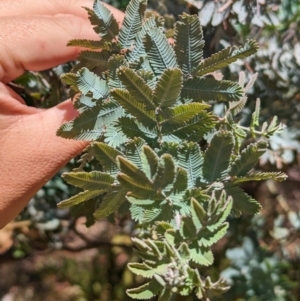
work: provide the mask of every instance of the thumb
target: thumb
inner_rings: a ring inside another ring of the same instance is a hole
[[[40,110],[33,114],[25,115],[21,116],[6,133],[1,148],[0,154],[2,167],[0,170],[0,177],[3,181],[0,190],[1,199],[0,206],[1,218],[0,227],[15,217],[30,200],[41,187],[55,175],[57,171],[63,167],[69,160],[80,153],[89,143],[85,141],[81,141],[67,140],[56,136],[57,129],[65,122],[71,120],[78,115],[77,111],[73,108],[71,101],[65,101],[57,106],[46,110]]]

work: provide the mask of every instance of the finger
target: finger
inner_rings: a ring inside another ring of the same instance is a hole
[[[1,143],[0,156],[3,160],[1,162],[2,166],[0,172],[2,180],[1,193],[0,212],[6,212],[1,216],[0,227],[16,216],[42,186],[48,181],[72,158],[77,155],[86,147],[88,143],[84,141],[67,140],[56,136],[57,129],[65,122],[75,117],[79,113],[74,110],[70,101],[66,101],[56,107],[34,114],[22,117],[15,121],[7,134],[1,137]]]
[[[0,54],[0,80],[6,83],[18,77],[26,70],[37,71],[47,69],[66,62],[75,59],[80,49],[76,47],[66,47],[67,42],[72,39],[99,39],[98,35],[94,33],[89,21],[81,18],[70,15],[58,15],[54,16],[25,16],[16,18],[12,17],[4,17],[0,19]]]
[[[66,14],[70,14],[84,18],[87,18],[87,12],[82,7],[92,8],[94,1],[92,0],[43,0],[42,5],[40,1],[32,0],[1,0],[0,16],[25,16],[37,14],[40,15],[47,15]],[[121,11],[105,3],[102,4],[106,5],[114,15],[118,22],[122,23],[124,15]]]

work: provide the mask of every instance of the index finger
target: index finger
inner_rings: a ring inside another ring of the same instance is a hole
[[[91,9],[95,0],[45,0],[41,1],[31,0],[1,0],[0,17],[11,16],[25,16],[37,14],[38,15],[46,15],[67,14],[71,14],[78,17],[87,18],[87,12],[81,7],[87,7]],[[117,20],[120,24],[123,20],[124,14],[119,10],[105,3],[102,3],[109,8]]]

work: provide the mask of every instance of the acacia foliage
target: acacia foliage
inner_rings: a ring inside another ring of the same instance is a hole
[[[240,47],[229,47],[209,58],[203,59],[203,36],[198,17],[184,14],[179,19],[174,28],[174,45],[170,44],[164,32],[162,18],[154,15],[145,17],[146,0],[132,0],[127,8],[124,22],[120,30],[116,28],[116,22],[112,14],[97,0],[92,10],[88,10],[91,22],[102,41],[72,40],[69,45],[83,46],[90,49],[80,54],[73,72],[63,75],[63,80],[71,86],[71,93],[74,97],[74,107],[80,112],[79,116],[59,129],[58,135],[70,139],[91,140],[83,159],[92,158],[100,162],[102,169],[88,172],[81,169],[62,175],[67,182],[82,189],[81,193],[60,203],[61,208],[80,205],[96,198],[98,204],[93,215],[96,219],[106,217],[119,210],[123,204],[128,204],[131,217],[138,225],[139,235],[132,240],[143,262],[127,265],[131,271],[150,280],[142,286],[128,290],[128,295],[136,299],[149,299],[157,295],[160,301],[170,300],[173,294],[185,296],[195,292],[199,299],[206,298],[211,294],[226,291],[228,287],[221,279],[215,282],[199,273],[198,267],[212,265],[214,258],[210,247],[224,236],[228,227],[226,220],[229,214],[239,217],[242,213],[255,214],[261,209],[259,203],[241,189],[238,183],[250,180],[285,179],[284,173],[255,173],[253,169],[259,157],[266,150],[268,137],[281,128],[274,123],[259,129],[259,101],[253,114],[250,128],[241,127],[234,117],[242,110],[246,102],[244,87],[235,82],[215,79],[212,73],[256,52],[258,47],[256,41],[250,40]],[[209,107],[216,102],[224,102],[226,109],[221,117],[214,114]],[[258,138],[256,142],[240,148],[248,132]],[[97,44],[100,49],[96,52],[92,51]],[[199,147],[200,140],[205,147]]]

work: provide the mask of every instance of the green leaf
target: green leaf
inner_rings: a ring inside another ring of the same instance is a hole
[[[234,183],[238,183],[250,181],[255,181],[268,180],[270,179],[281,182],[286,180],[288,176],[285,173],[281,172],[257,172],[255,173],[247,174],[247,175],[243,177],[239,177],[234,180]]]
[[[260,156],[265,152],[267,148],[267,144],[266,141],[259,141],[255,143],[248,145],[241,153],[232,164],[231,169],[229,173],[230,176],[242,177],[246,175],[257,163]]]
[[[105,127],[105,134],[104,142],[108,144],[110,146],[114,148],[120,148],[128,139],[124,133],[118,129],[116,120],[114,121],[109,124],[109,125]]]
[[[173,187],[174,193],[178,193],[182,192],[186,190],[188,186],[188,175],[186,170],[181,167],[177,167],[176,174],[176,178],[174,182]]]
[[[208,112],[204,111],[200,113],[199,113],[194,117],[188,121],[182,126],[178,129],[174,128],[172,132],[171,133],[179,138],[183,140],[198,142],[199,142],[202,137],[216,127],[215,126],[217,120],[214,115]]]
[[[178,165],[186,170],[188,174],[188,188],[191,188],[197,186],[198,181],[199,182],[202,175],[202,171],[203,157],[199,148],[198,144],[194,143],[184,143],[178,150]]]
[[[197,74],[198,76],[202,76],[206,74],[210,73],[225,67],[234,62],[238,59],[242,59],[252,55],[256,53],[258,49],[258,45],[256,41],[252,40],[247,40],[244,46],[238,48],[231,46],[226,48],[219,52],[214,54],[210,57],[201,62],[198,67]]]
[[[201,247],[192,247],[191,245],[190,250],[191,259],[194,263],[205,266],[209,266],[213,264],[214,258],[212,253],[209,249]]]
[[[146,141],[150,141],[156,138],[157,138],[157,134],[155,131],[143,126],[143,124],[139,123],[134,119],[129,117],[121,117],[123,118],[119,118],[119,120],[117,124],[119,129],[129,138],[140,137]]]
[[[153,274],[163,275],[167,272],[168,266],[168,264],[161,264],[154,268],[152,268],[148,266],[144,263],[129,263],[127,266],[131,272],[137,275],[139,275],[145,278],[151,278],[155,275]]]
[[[161,75],[165,69],[173,68],[177,68],[177,64],[175,55],[174,51],[170,45],[169,45],[168,41],[163,33],[158,28],[154,28],[148,31],[144,41],[146,50],[150,64],[153,68],[154,72],[157,76]]]
[[[182,86],[183,79],[182,78],[182,73],[180,69],[166,69],[162,74],[155,88],[153,102],[162,109],[172,107],[176,102],[180,94]]]
[[[173,295],[173,294],[170,288],[164,288],[160,293],[158,297],[158,301],[167,301],[171,300],[171,299]]]
[[[208,247],[212,246],[214,244],[220,240],[226,233],[229,225],[228,223],[224,223],[219,226],[213,231],[207,230],[209,229],[199,230],[201,231],[197,234],[201,237],[198,242],[199,244],[199,246]]]
[[[260,104],[260,99],[257,99],[256,102],[255,111],[253,112],[251,121],[250,128],[253,130],[255,130],[255,127],[259,126],[260,109],[261,103]]]
[[[233,138],[231,133],[226,131],[217,131],[213,137],[206,151],[204,156],[203,167],[203,177],[207,182],[211,183],[218,179],[220,179],[227,175],[228,170],[232,151],[233,149]]]
[[[122,26],[120,30],[118,40],[120,44],[121,44],[123,48],[130,48],[134,43],[134,42],[137,32],[141,30],[144,13],[146,9],[147,4],[147,0],[131,0],[126,8],[124,20],[122,24]]]
[[[85,190],[100,190],[107,189],[114,181],[114,177],[113,177],[108,174],[98,171],[92,171],[90,172],[75,172],[63,173],[62,176],[66,182],[77,187],[83,188]]]
[[[156,195],[156,192],[148,181],[138,181],[134,179],[123,173],[119,173],[117,176],[118,181],[120,182],[122,186],[127,189],[130,193],[129,195],[138,198],[143,198],[147,199],[152,197]]]
[[[231,196],[233,200],[233,209],[238,212],[243,212],[247,214],[257,214],[261,208],[260,204],[243,191],[240,187],[237,186],[232,183],[226,183],[225,186],[225,190],[228,196]]]
[[[189,15],[183,12],[183,15],[179,16],[179,20],[180,21],[176,22],[175,29],[174,43],[175,45],[174,49],[177,57],[177,61],[184,74],[192,74],[195,68],[200,62],[203,56],[204,41],[202,29],[200,23],[199,17],[196,15]]]
[[[173,183],[175,176],[175,164],[171,155],[167,154],[163,154],[159,160],[158,165],[157,172],[153,181],[153,185],[156,189],[160,188],[164,189],[165,188],[169,185]]]
[[[209,107],[209,105],[201,103],[191,103],[189,104],[182,104],[170,109],[168,113],[169,116],[164,120],[160,123],[160,124],[162,128],[162,134],[174,132],[174,130],[181,128],[187,122],[193,118],[199,113],[201,113],[205,109]]]
[[[115,103],[111,102],[106,102],[86,110],[71,122],[66,123],[58,130],[57,135],[68,139],[89,140],[96,140],[103,136],[106,127],[116,120],[121,117],[124,113],[123,109]]]
[[[141,300],[150,299],[157,295],[158,293],[161,289],[161,285],[159,284],[155,281],[151,281],[137,288],[132,289],[128,289],[126,292],[128,296],[134,299],[139,299]]]
[[[123,203],[126,199],[125,197],[127,191],[117,186],[118,187],[113,187],[112,191],[108,192],[104,197],[98,209],[95,211],[94,216],[97,219],[104,218],[117,211],[118,209]]]
[[[82,92],[83,95],[92,94],[93,98],[96,99],[105,98],[108,94],[108,87],[105,80],[102,79],[92,72],[90,71],[86,68],[82,68],[78,73],[77,84],[78,89]]]
[[[202,206],[196,199],[192,197],[191,200],[191,209],[192,219],[195,226],[198,229],[202,228],[203,226],[206,222],[207,218],[207,214],[203,207]]]
[[[93,28],[96,33],[98,33],[101,38],[106,41],[110,41],[114,39],[118,35],[119,31],[119,27],[117,22],[113,15],[100,1],[101,0],[96,0],[93,6],[93,10],[86,8],[85,8],[87,11],[89,15],[89,19],[91,23],[94,27]]]
[[[74,73],[65,73],[61,75],[61,80],[66,84],[74,87],[75,89],[77,86],[77,81],[78,75]]]
[[[155,114],[153,111],[149,111],[145,109],[144,105],[131,96],[128,91],[121,89],[113,89],[110,93],[114,100],[120,104],[123,108],[145,126],[151,128],[155,127],[156,123]]]
[[[118,156],[117,159],[117,163],[121,172],[136,180],[137,181],[145,181],[150,183],[144,172],[142,171],[135,165],[127,159],[121,156]]]
[[[93,49],[102,49],[104,44],[103,41],[96,40],[78,39],[71,39],[67,44],[67,46],[74,46],[86,48]]]
[[[80,96],[73,101],[73,105],[75,109],[79,111],[81,113],[96,106],[98,102],[97,101],[92,99],[92,98],[81,94]]]
[[[226,102],[238,100],[243,96],[243,91],[242,87],[237,84],[231,81],[221,80],[223,81],[218,81],[214,79],[206,78],[201,78],[195,77],[197,78],[188,79],[184,84],[182,91],[182,98],[189,98],[195,101],[228,101]]]
[[[108,76],[109,74],[108,80],[108,84],[111,89],[116,88],[123,88],[123,86],[119,78],[117,70],[122,66],[126,65],[126,63],[125,59],[123,55],[112,55],[108,61]]]
[[[127,159],[136,166],[140,169],[142,169],[142,161],[141,154],[143,145],[145,145],[145,140],[139,137],[137,137],[128,141],[125,146],[125,151]]]
[[[152,90],[136,72],[127,67],[124,66],[119,68],[119,70],[118,75],[122,83],[126,88],[131,95],[135,100],[140,102],[143,103],[148,110],[155,110],[155,106],[153,102]]]
[[[62,209],[68,208],[82,203],[100,195],[104,193],[106,191],[104,190],[94,190],[92,191],[84,191],[70,198],[59,203],[58,202],[58,207]]]
[[[128,59],[130,63],[134,66],[141,63],[140,62],[141,57],[147,56],[146,55],[144,41],[146,35],[152,28],[164,26],[164,20],[162,17],[158,17],[153,15],[152,16],[145,20],[140,31],[137,34],[135,39],[135,43],[133,51],[128,55]]]
[[[149,179],[152,179],[156,172],[157,171],[159,158],[155,152],[147,145],[143,145],[141,153],[142,170],[143,170],[146,175]]]
[[[106,50],[98,51],[91,51],[87,50],[81,52],[78,57],[77,60],[84,62],[84,66],[89,69],[92,70],[96,67],[101,69],[102,71],[106,70],[108,65],[107,62],[110,57],[110,53]]]
[[[229,109],[232,113],[235,116],[241,112],[245,106],[247,102],[247,97],[242,97],[239,101],[235,102],[229,102]]]
[[[92,145],[92,152],[95,157],[101,164],[105,172],[109,172],[109,173],[113,174],[118,170],[116,158],[118,156],[124,156],[124,154],[123,154],[114,148],[110,146],[109,147],[106,143],[100,142],[94,142]]]

